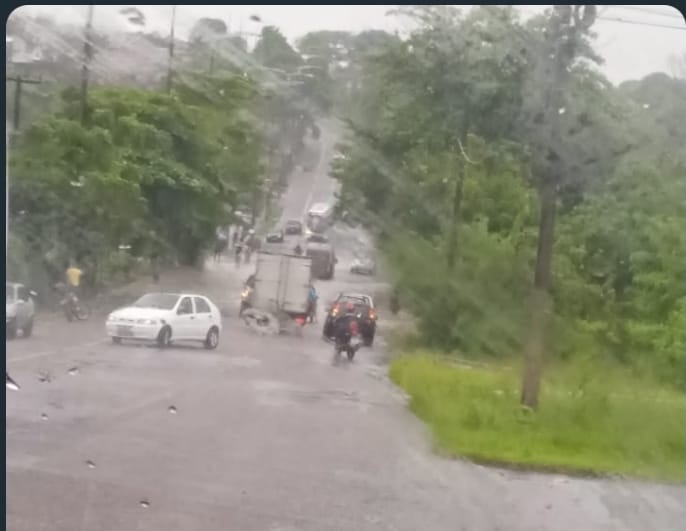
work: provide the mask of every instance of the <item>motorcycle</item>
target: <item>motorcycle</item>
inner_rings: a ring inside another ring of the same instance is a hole
[[[335,358],[338,359],[343,351],[346,353],[348,360],[352,361],[357,351],[361,345],[360,341],[353,342],[353,338],[359,337],[359,327],[357,319],[352,319],[345,329],[337,331],[334,341],[335,342],[334,351]]]
[[[67,320],[70,322],[74,320],[86,320],[90,315],[90,309],[87,304],[83,303],[72,291],[68,291],[64,285],[57,285],[56,287],[62,294],[62,298],[60,301],[60,305]]]

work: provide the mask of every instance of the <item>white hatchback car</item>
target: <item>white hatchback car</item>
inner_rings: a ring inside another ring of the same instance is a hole
[[[155,342],[163,348],[175,341],[201,341],[207,349],[214,349],[218,346],[220,333],[222,329],[220,312],[214,303],[204,296],[195,294],[150,293],[143,296],[131,305],[112,312],[107,318],[106,329],[113,342],[120,343],[124,339]]]

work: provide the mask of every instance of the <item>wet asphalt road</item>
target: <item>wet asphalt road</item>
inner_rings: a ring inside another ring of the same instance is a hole
[[[257,336],[237,319],[238,293],[250,267],[237,268],[228,260],[219,264],[209,263],[204,272],[179,272],[162,277],[162,288],[195,290],[210,295],[226,313],[221,344],[215,352],[196,346],[177,346],[165,351],[134,345],[114,346],[105,339],[103,315],[93,315],[88,322],[68,324],[56,317],[37,322],[34,337],[8,342],[7,366],[23,389],[7,393],[7,528],[14,531],[215,530],[275,531],[384,530],[677,530],[686,524],[686,492],[685,488],[629,482],[570,479],[561,476],[515,473],[439,458],[431,454],[429,438],[421,424],[407,410],[404,395],[390,384],[385,373],[383,332],[372,350],[362,350],[353,363],[333,364],[331,347],[319,339],[320,327],[306,327],[303,336]],[[284,197],[283,219],[302,213],[309,202],[328,198],[334,186],[325,176],[334,138],[329,128],[324,128],[321,141],[309,147],[318,167],[312,172],[295,171],[289,191]],[[384,285],[347,274],[353,248],[364,235],[337,229],[334,233],[341,261],[335,280],[317,285],[323,301],[340,289],[380,291]],[[132,297],[149,288],[143,282],[130,287]],[[48,375],[49,381],[39,381],[39,374]]]

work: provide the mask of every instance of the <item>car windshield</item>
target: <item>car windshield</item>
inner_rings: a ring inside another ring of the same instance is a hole
[[[138,299],[132,306],[138,308],[149,308],[169,310],[173,309],[178,301],[180,296],[175,294],[157,293],[150,294],[147,294]]]
[[[6,528],[17,530],[285,529],[418,530],[670,531],[686,527],[686,20],[679,8],[666,5],[407,5],[21,5],[6,13],[6,283],[21,287],[7,294],[6,364],[22,391],[6,393]],[[328,333],[351,301],[361,332],[346,346]]]

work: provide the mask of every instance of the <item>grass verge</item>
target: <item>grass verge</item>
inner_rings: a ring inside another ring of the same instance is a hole
[[[684,482],[686,467],[686,397],[683,393],[637,379],[617,369],[574,366],[551,368],[545,373],[539,408],[536,412],[525,412],[519,406],[519,371],[515,368],[470,368],[453,365],[426,352],[397,357],[391,365],[390,378],[411,396],[411,410],[430,426],[438,450],[478,461],[533,469],[603,475],[617,474],[647,479]]]

